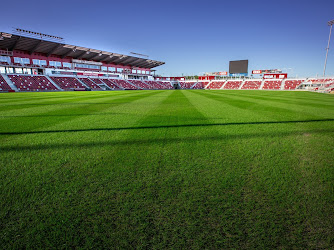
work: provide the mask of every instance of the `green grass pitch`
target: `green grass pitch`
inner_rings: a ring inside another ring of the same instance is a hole
[[[171,90],[167,91],[66,92],[48,93],[0,93],[0,245],[2,249],[35,248],[184,248],[201,249],[244,248],[281,249],[302,248],[333,248],[334,241],[334,96],[308,92]]]

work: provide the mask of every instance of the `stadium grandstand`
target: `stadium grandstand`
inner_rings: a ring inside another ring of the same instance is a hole
[[[19,34],[12,34],[1,32],[2,38],[0,41],[0,60],[1,86],[0,91],[49,91],[72,90],[119,90],[128,89],[132,90],[137,89],[162,89],[167,88],[154,80],[152,69],[156,67],[164,64],[164,62],[126,55],[61,43],[61,41],[50,41],[46,39],[32,37]]]
[[[312,78],[290,79],[286,77],[278,79],[273,79],[241,77],[237,79],[227,78],[223,80],[215,76],[189,79],[184,77],[156,77],[154,68],[164,64],[164,62],[110,52],[62,43],[62,38],[54,37],[57,41],[33,37],[26,35],[1,32],[2,36],[0,43],[0,92],[48,91],[77,91],[92,90],[96,91],[109,90],[134,90],[175,89],[201,89],[212,90],[216,89],[269,90],[304,90],[324,92],[329,92],[333,91],[334,78]]]

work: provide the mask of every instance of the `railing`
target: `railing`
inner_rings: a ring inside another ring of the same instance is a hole
[[[5,56],[13,56],[13,52],[12,51],[4,50],[0,50],[0,55]]]

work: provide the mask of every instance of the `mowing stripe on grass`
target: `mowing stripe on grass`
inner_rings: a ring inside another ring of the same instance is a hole
[[[123,105],[129,103],[154,95],[158,94],[158,92],[151,91],[153,92],[137,92],[133,94],[129,100],[128,97],[117,97],[112,100],[112,102],[106,105],[95,105],[90,103],[86,103],[82,105],[65,106],[59,105],[53,105],[47,108],[44,107],[35,111],[41,116],[30,117],[32,116],[25,117],[21,117],[21,121],[25,123],[24,132],[40,130],[43,128],[47,128],[56,124],[61,124],[66,121],[77,119],[76,113],[82,114],[83,109],[86,114],[95,114],[104,110],[106,110],[116,106]],[[20,123],[13,123],[13,117],[7,117],[5,118],[0,118],[1,122],[0,127],[1,131],[16,130],[19,134],[22,127]],[[109,98],[113,96],[105,96],[99,100],[111,99]],[[29,112],[34,113],[31,109]],[[57,116],[58,113],[62,116]]]
[[[288,113],[291,120],[316,120],[324,118],[334,118],[332,117],[328,117],[328,109],[326,109],[322,112],[319,112],[319,108],[316,109],[319,113],[311,112],[313,110],[304,111],[306,110],[295,105],[281,105],[273,101],[257,101],[253,99],[226,94],[216,94],[208,92],[197,92],[197,91],[193,93],[205,96],[212,99],[220,102],[226,105],[232,106],[238,108],[238,112],[249,116],[250,113],[252,117],[260,117],[267,116],[271,121],[272,117],[278,118],[280,116],[286,118]],[[326,117],[319,115],[317,115],[326,112]]]
[[[256,102],[261,105],[260,108],[262,107],[265,109],[269,107],[272,108],[282,108],[283,113],[284,112],[290,112],[310,114],[316,112],[311,112],[315,110],[318,112],[316,113],[324,113],[322,112],[330,113],[331,109],[333,105],[333,99],[331,103],[329,99],[327,105],[311,103],[309,99],[307,103],[295,100],[294,101],[292,96],[288,102],[283,101],[279,101],[279,99],[271,98],[264,98],[264,99],[256,95],[237,95],[234,90],[230,93],[225,93],[224,97],[232,96],[238,99],[255,100],[253,99],[259,100],[261,100]],[[257,109],[260,107],[256,106],[255,108]],[[333,112],[333,116],[334,118],[334,114]],[[304,106],[307,105],[307,107]]]
[[[229,95],[245,97],[260,100],[268,101],[272,101],[280,103],[295,105],[299,105],[309,107],[314,107],[331,108],[333,102],[332,98],[328,98],[327,95],[326,97],[321,99],[317,98],[311,98],[311,94],[308,98],[297,98],[296,92],[292,92],[295,94],[289,97],[285,97],[281,95],[276,95],[273,93],[266,95],[255,95],[244,93],[240,93],[230,92]]]
[[[158,91],[149,96],[150,91],[130,92],[129,97],[103,93],[103,99],[95,99],[100,93],[57,93],[61,96],[77,96],[81,100],[67,105],[62,105],[64,112],[59,109],[52,111],[30,109],[23,113],[19,110],[2,113],[18,130],[0,129],[0,133],[21,132],[29,134],[1,135],[0,161],[0,245],[7,249],[16,248],[108,248],[115,246],[122,248],[192,248],[196,249],[257,248],[269,249],[274,248],[331,248],[334,242],[333,213],[334,174],[332,157],[334,153],[333,117],[330,109],[317,108],[317,103],[331,104],[325,97],[303,93],[250,91],[244,96],[246,92],[230,91],[178,91]],[[27,120],[37,124],[43,119],[56,119],[61,117],[70,118],[35,131],[26,129]],[[297,104],[312,96],[310,102],[316,105],[306,113],[298,114],[299,108],[295,105],[290,106],[284,102],[295,95]],[[283,104],[259,99],[271,93],[277,98],[282,98]],[[44,93],[33,93],[34,98],[41,97]],[[265,105],[268,112],[255,107]],[[45,104],[45,109],[53,107]],[[28,97],[29,93],[19,95]],[[290,109],[285,116],[285,109]]]

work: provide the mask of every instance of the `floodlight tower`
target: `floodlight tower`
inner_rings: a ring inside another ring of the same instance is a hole
[[[334,20],[332,20],[328,22],[328,26],[330,26],[330,30],[328,42],[328,45],[326,49],[326,56],[323,75],[325,78],[325,74],[326,68],[327,60],[329,48],[331,35],[332,29],[334,22]]]

